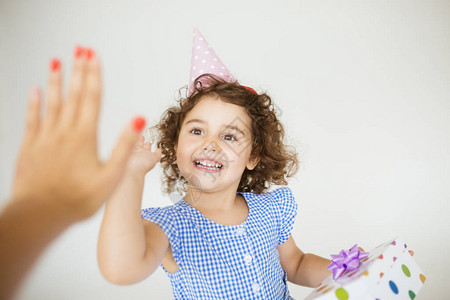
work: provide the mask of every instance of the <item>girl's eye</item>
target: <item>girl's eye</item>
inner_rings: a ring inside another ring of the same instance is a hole
[[[196,133],[200,133],[201,135],[201,130],[196,128],[195,128],[190,131],[190,132],[196,135],[198,134]]]
[[[226,135],[224,136],[226,140],[235,141],[237,141],[236,137],[233,135]],[[228,137],[231,139],[226,138]]]

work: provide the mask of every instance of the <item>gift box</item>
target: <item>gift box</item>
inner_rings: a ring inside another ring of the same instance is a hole
[[[315,299],[320,300],[334,299],[345,300],[352,300],[377,299],[381,300],[392,299],[414,299],[424,283],[426,278],[421,270],[414,260],[414,251],[408,248],[407,245],[397,238],[382,244],[369,252],[368,256],[360,261],[360,266],[356,270],[346,271],[338,278],[334,280],[332,275],[322,282],[305,300]]]

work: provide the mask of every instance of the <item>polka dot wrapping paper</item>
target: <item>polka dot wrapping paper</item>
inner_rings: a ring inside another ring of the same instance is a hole
[[[348,300],[359,299],[357,300],[372,299],[386,300],[389,299],[414,299],[424,283],[426,278],[414,259],[414,251],[408,248],[408,246],[398,238],[396,238],[377,247],[369,252],[369,256],[361,261],[361,265],[357,270],[344,272],[343,275],[334,281],[331,275],[318,286],[306,299],[328,300],[329,299]]]

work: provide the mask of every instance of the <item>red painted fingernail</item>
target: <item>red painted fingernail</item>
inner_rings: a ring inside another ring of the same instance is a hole
[[[88,48],[87,50],[86,48],[86,52],[87,58],[88,60],[92,59],[95,55],[95,53],[92,49]]]
[[[135,132],[141,132],[144,127],[146,123],[146,120],[142,117],[136,117],[133,119],[132,126]]]
[[[60,68],[61,63],[60,62],[58,59],[54,58],[55,59],[52,59],[50,63],[50,67],[51,71],[53,71],[54,72],[59,70]]]
[[[80,46],[76,46],[74,53],[75,58],[81,58],[83,55],[85,51],[85,49]]]

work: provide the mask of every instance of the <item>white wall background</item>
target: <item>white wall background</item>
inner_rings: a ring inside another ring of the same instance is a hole
[[[446,287],[450,273],[450,222],[449,218],[450,182],[450,1],[136,1],[14,1],[1,0],[0,5],[0,196],[2,206],[9,195],[15,158],[23,132],[27,89],[34,82],[45,87],[48,61],[54,56],[61,57],[68,78],[73,47],[77,44],[92,46],[100,54],[104,67],[104,104],[100,126],[100,150],[103,157],[108,156],[121,130],[134,114],[144,114],[153,125],[168,105],[174,104],[176,90],[188,82],[193,27],[198,27],[227,66],[242,83],[254,87],[257,91],[268,90],[281,110],[289,140],[297,146],[303,166],[290,185],[300,205],[293,235],[300,249],[327,257],[357,242],[367,250],[399,235],[416,251],[416,260],[427,276],[427,281],[417,299],[443,299],[449,297]],[[95,217],[70,229],[50,247],[31,275],[16,299],[168,299],[172,298],[169,282],[161,269],[141,283],[121,288],[108,283],[100,275],[96,261],[96,243],[102,212]],[[159,169],[148,175],[143,206],[164,206],[172,203],[160,192]],[[300,299],[309,293],[310,289],[290,284],[291,295]]]

